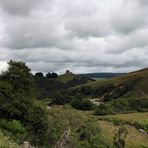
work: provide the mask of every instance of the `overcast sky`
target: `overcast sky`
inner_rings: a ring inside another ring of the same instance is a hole
[[[93,72],[126,72],[143,68],[148,66],[148,0],[0,0],[0,71],[5,69],[7,67],[7,63],[10,59],[19,60],[26,62],[33,72],[37,71],[41,71],[45,73],[49,71],[64,72],[67,68],[76,73]]]

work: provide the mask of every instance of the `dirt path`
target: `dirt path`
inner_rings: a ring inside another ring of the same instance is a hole
[[[99,101],[102,99],[98,98],[92,98],[94,99],[89,99],[92,103],[98,106],[99,105],[103,102]]]

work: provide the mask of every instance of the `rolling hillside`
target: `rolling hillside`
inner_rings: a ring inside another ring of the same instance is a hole
[[[72,88],[72,90],[76,90],[81,92],[82,94],[81,90],[82,88],[89,87],[89,88],[91,91],[90,95],[95,95],[93,96],[99,97],[103,99],[104,97],[108,95],[108,97],[118,98],[122,96],[123,98],[123,96],[143,98],[144,96],[144,98],[148,96],[148,68],[146,68],[144,69],[126,74],[124,75],[112,78],[111,79],[99,80],[95,82],[88,83],[83,85]],[[117,93],[121,95],[119,96],[112,96],[116,94]]]
[[[94,104],[100,104],[95,111],[95,114],[98,115],[116,114],[120,113],[137,112],[147,112],[148,110],[148,68],[126,74],[125,75],[109,79],[103,80],[99,80],[95,82],[88,83],[80,86],[74,87],[69,90],[70,91],[70,95],[80,95],[84,97],[82,98],[87,98]],[[96,103],[94,103],[93,99],[94,99]]]

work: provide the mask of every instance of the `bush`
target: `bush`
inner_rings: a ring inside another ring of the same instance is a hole
[[[79,99],[73,99],[71,102],[71,104],[74,108],[82,110],[91,110],[93,106],[93,105],[90,100],[86,99],[81,99],[83,100]]]
[[[115,109],[112,107],[104,104],[100,104],[96,109],[94,114],[98,115],[102,115],[115,114],[115,110],[114,112]]]
[[[136,110],[140,112],[147,112],[148,110],[148,99],[146,98],[142,98],[144,99],[141,98],[139,99],[135,99],[129,100],[129,105],[131,109]]]
[[[103,85],[98,87],[93,91],[93,95],[96,96],[101,96],[106,93],[109,92],[115,88],[114,84],[105,84],[107,85]]]
[[[24,128],[20,122],[20,121],[15,120],[15,119],[11,121],[10,121],[3,119],[1,120],[0,121],[0,127],[5,130],[9,130],[8,131],[16,134],[19,133],[23,134],[26,133],[26,129]]]
[[[67,93],[65,92],[66,93],[59,92],[55,92],[55,93],[53,97],[52,102],[53,104],[62,105],[69,103],[71,99]]]
[[[80,144],[79,147],[80,148],[84,147],[87,148],[102,148],[113,147],[110,145],[109,147],[109,145],[105,140],[101,134],[101,129],[99,128],[100,127],[90,122],[87,123],[87,120],[86,123],[85,123],[78,128],[77,131],[79,138],[78,140]]]

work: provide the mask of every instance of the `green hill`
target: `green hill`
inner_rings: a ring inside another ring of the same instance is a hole
[[[64,73],[66,74],[59,75],[57,79],[58,80],[64,83],[68,83],[67,82],[72,80],[75,79],[79,78],[79,75],[78,75],[71,73]]]
[[[109,79],[102,80],[98,80],[98,81],[85,84],[78,86],[75,87],[70,90],[76,90],[82,93],[84,92],[81,92],[82,88],[89,87],[91,91],[90,95],[93,95],[97,97],[103,97],[103,96],[108,94],[110,96],[114,94],[116,92],[120,94],[122,96],[126,95],[136,97],[147,97],[148,95],[148,68],[146,68],[141,70],[133,72],[120,76]]]
[[[126,74],[125,75],[109,79],[88,83],[80,86],[74,87],[70,89],[70,93],[71,95],[75,95],[79,94],[85,98],[95,99],[101,103],[97,109],[95,113],[98,114],[102,115],[107,114],[111,114],[127,112],[133,112],[138,111],[143,112],[148,111],[148,68],[144,69]]]

